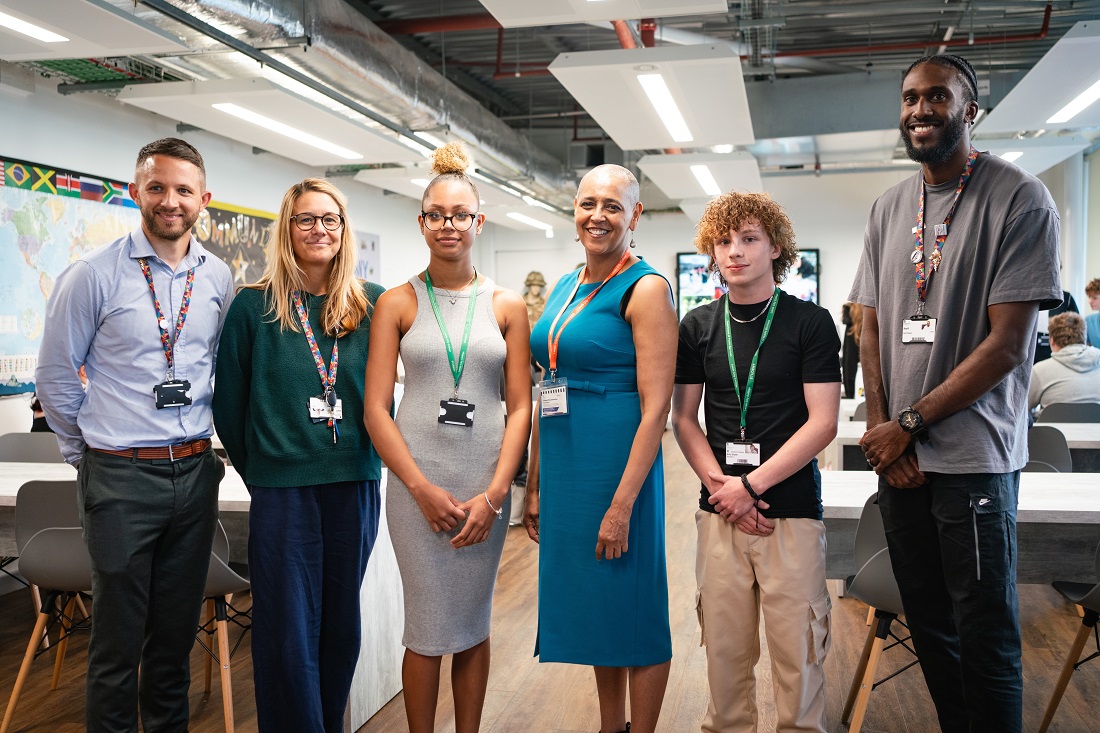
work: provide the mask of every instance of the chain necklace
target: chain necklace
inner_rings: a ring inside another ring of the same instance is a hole
[[[770,300],[764,304],[764,308],[755,316],[749,319],[745,320],[740,319],[732,314],[732,309],[731,307],[730,318],[734,321],[741,324],[745,324],[753,322],[761,317],[768,310],[771,301]]]

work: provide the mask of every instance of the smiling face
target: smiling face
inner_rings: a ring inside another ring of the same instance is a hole
[[[713,258],[720,273],[730,288],[731,298],[745,302],[757,302],[770,296],[775,286],[773,261],[779,257],[781,250],[778,244],[773,244],[758,220],[745,220],[738,229],[733,229],[717,238],[714,243]]]
[[[290,222],[290,232],[295,259],[300,267],[308,269],[320,266],[331,268],[334,260],[341,247],[342,226],[331,232],[323,226],[321,219],[326,215],[340,216],[342,212],[333,197],[328,194],[317,191],[307,190],[299,196],[293,205],[293,215],[310,214],[316,217],[313,227],[307,231],[301,230],[294,222]]]
[[[439,214],[447,217],[438,230],[434,231],[425,226],[424,216],[417,216],[420,227],[433,258],[442,258],[448,260],[469,258],[476,235],[481,232],[485,219],[484,215],[479,213],[479,200],[469,185],[458,179],[443,179],[433,183],[423,200],[423,211],[427,213]],[[455,226],[452,217],[457,214],[473,215],[475,219],[469,229],[460,232]]]
[[[899,127],[909,158],[917,162],[936,165],[945,163],[970,146],[965,129],[977,112],[977,102],[969,101],[965,86],[956,70],[929,62],[918,65],[912,69],[903,81],[901,99],[901,117]]]
[[[1095,311],[1100,311],[1100,291],[1088,295],[1088,300],[1090,308]]]
[[[153,155],[142,162],[135,172],[135,182],[129,185],[130,195],[140,209],[145,234],[151,241],[169,244],[179,244],[189,241],[191,229],[210,199],[210,193],[205,191],[205,184],[203,172],[191,162],[163,155]]]
[[[620,253],[629,243],[642,211],[642,205],[631,194],[631,184],[627,179],[616,174],[609,166],[607,170],[595,169],[583,178],[574,201],[574,219],[580,242],[590,254]]]

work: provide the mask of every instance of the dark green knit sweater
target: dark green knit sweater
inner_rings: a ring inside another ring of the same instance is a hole
[[[355,331],[340,337],[336,392],[343,404],[337,444],[326,422],[312,423],[308,413],[308,399],[322,394],[322,383],[304,333],[282,329],[267,311],[264,291],[246,288],[238,292],[227,314],[218,349],[213,405],[214,425],[233,465],[248,486],[277,487],[309,486],[336,482],[381,479],[381,464],[363,424],[364,379],[368,350],[370,313]],[[326,368],[330,367],[333,339],[321,331],[320,316],[326,297],[306,294],[304,304]],[[364,291],[373,306],[384,289],[373,283],[363,283]]]

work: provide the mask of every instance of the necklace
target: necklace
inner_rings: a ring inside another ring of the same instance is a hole
[[[473,277],[463,286],[456,291],[452,291],[450,292],[457,293],[465,290],[469,287],[476,282],[477,277],[476,268],[473,273]],[[452,305],[456,305],[458,296],[457,294],[448,296],[449,303]]]
[[[740,319],[732,315],[732,310],[729,317],[737,323],[745,324],[750,323],[760,318],[768,310],[771,301],[770,300],[764,304],[764,308],[755,316],[749,319],[745,320]]]

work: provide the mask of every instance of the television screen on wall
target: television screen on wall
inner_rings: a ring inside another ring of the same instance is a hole
[[[686,313],[694,308],[721,297],[726,289],[709,269],[710,256],[696,253],[677,253],[678,316],[682,319]],[[780,287],[785,291],[803,300],[820,303],[819,278],[819,249],[799,250],[796,259]]]

